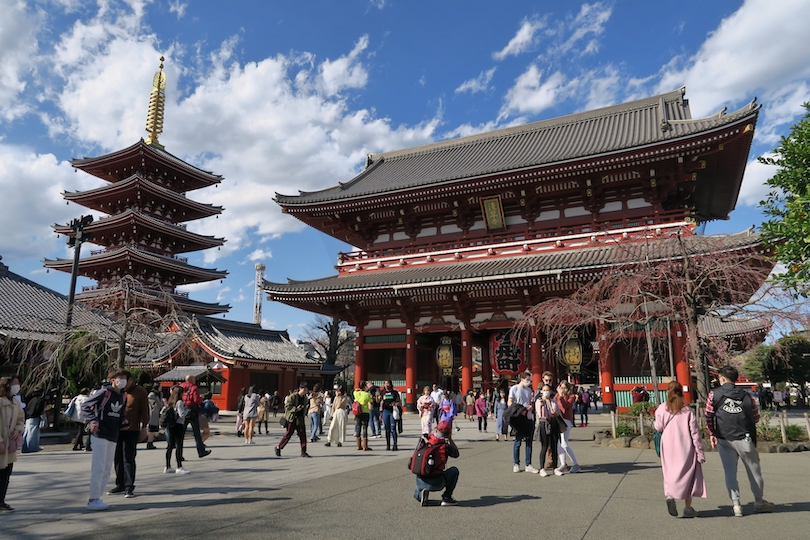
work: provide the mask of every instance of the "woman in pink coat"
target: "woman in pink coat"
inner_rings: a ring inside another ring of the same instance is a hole
[[[701,463],[705,463],[705,456],[694,412],[689,407],[684,405],[683,391],[680,382],[670,381],[668,388],[667,400],[658,407],[655,414],[655,430],[662,432],[660,448],[660,455],[663,475],[664,493],[667,498],[667,506],[669,514],[676,517],[678,513],[675,499],[685,500],[683,516],[688,518],[697,516],[698,512],[691,506],[693,497],[707,497]]]

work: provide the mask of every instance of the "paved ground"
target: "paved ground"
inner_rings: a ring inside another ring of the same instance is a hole
[[[746,517],[731,518],[731,506],[723,484],[722,466],[716,453],[709,454],[704,469],[710,498],[694,501],[701,515],[695,519],[672,518],[667,514],[662,491],[660,466],[653,450],[595,448],[590,441],[593,430],[608,425],[607,418],[592,414],[589,428],[575,428],[573,446],[584,472],[560,477],[512,473],[511,443],[495,442],[491,434],[479,433],[475,424],[460,421],[461,431],[454,434],[462,456],[451,462],[462,472],[456,494],[459,506],[421,508],[413,498],[414,477],[405,466],[418,431],[417,417],[407,414],[399,453],[385,452],[380,440],[371,439],[372,452],[356,452],[351,439],[341,448],[309,444],[310,459],[299,458],[297,444],[289,444],[280,460],[272,455],[282,429],[273,426],[270,435],[257,436],[255,446],[244,446],[241,439],[219,434],[208,441],[213,454],[201,460],[188,451],[188,475],[162,475],[164,450],[138,451],[137,498],[108,495],[104,500],[114,505],[108,512],[85,512],[90,455],[47,447],[46,451],[22,456],[15,466],[7,501],[18,510],[2,516],[2,538],[29,539],[60,538],[102,538],[106,540],[145,538],[311,538],[324,535],[338,539],[375,538],[422,539],[427,534],[448,539],[476,536],[482,538],[540,534],[552,538],[605,540],[631,538],[706,537],[722,533],[724,537],[769,537],[776,531],[784,538],[807,538],[810,515],[810,452],[762,455],[767,498],[778,504],[774,514],[753,515],[753,502],[743,471],[740,475]]]

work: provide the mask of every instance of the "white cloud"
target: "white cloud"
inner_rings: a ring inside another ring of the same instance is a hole
[[[562,72],[557,71],[544,78],[543,72],[533,63],[526,71],[517,78],[515,84],[507,93],[498,120],[508,117],[513,111],[522,114],[536,114],[552,106],[559,101],[568,97],[579,82],[575,80],[569,80]]]
[[[588,87],[588,98],[584,108],[586,110],[590,110],[608,106],[615,104],[619,99],[619,92],[621,89],[621,78],[618,70],[613,65],[609,65],[601,70],[592,71],[587,74],[585,78],[584,85]]]
[[[586,43],[577,50],[578,54],[583,55],[592,54],[598,51],[599,44],[596,38],[604,32],[605,26],[612,13],[612,8],[601,2],[590,4],[583,4],[579,12],[567,29],[571,35],[558,47],[554,50],[554,54],[565,54],[575,49],[581,41]]]
[[[0,118],[10,121],[23,115],[28,110],[18,99],[20,95],[26,88],[27,84],[25,79],[33,69],[32,60],[38,49],[37,32],[40,16],[36,13],[30,13],[26,8],[26,2],[19,0],[0,0],[0,55]]]
[[[460,86],[455,89],[456,94],[457,93],[468,91],[472,94],[487,90],[490,83],[497,68],[494,67],[489,70],[481,72],[478,77],[463,82]]]
[[[386,3],[386,0],[370,0],[370,5],[377,8],[381,10],[385,7]]]
[[[710,34],[697,53],[688,58],[676,58],[662,69],[658,91],[666,92],[686,84],[694,117],[703,116],[714,113],[728,103],[746,102],[757,94],[765,101],[780,93],[782,89],[810,78],[810,35],[804,15],[810,11],[810,0],[795,0],[787,2],[772,2],[768,0],[746,0],[740,9],[722,21],[717,29]]]
[[[519,29],[515,35],[503,49],[492,54],[492,57],[497,60],[502,60],[508,56],[515,55],[528,51],[535,47],[537,43],[537,33],[544,28],[546,23],[544,19],[524,19]]]
[[[262,262],[268,259],[272,259],[272,254],[271,250],[257,249],[252,252],[247,256],[246,261],[257,261]]]
[[[172,13],[176,13],[178,19],[181,19],[184,15],[188,5],[187,3],[184,3],[179,0],[170,0],[169,5],[170,9],[168,10]]]
[[[765,182],[777,172],[777,168],[774,166],[762,164],[755,159],[748,162],[744,175],[743,180],[738,199],[738,202],[745,205],[755,206],[767,196],[769,189]],[[768,156],[773,157],[773,154],[767,154]]]
[[[358,59],[361,53],[368,47],[369,41],[368,35],[364,35],[357,42],[354,48],[348,55],[342,56],[335,61],[326,60],[319,67],[318,83],[320,87],[327,96],[332,96],[347,88],[362,88],[367,83],[368,73]]]

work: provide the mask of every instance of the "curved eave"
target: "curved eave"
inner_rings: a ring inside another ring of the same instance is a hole
[[[144,302],[154,306],[165,307],[169,307],[175,305],[180,309],[188,313],[207,316],[225,313],[231,309],[231,305],[197,301],[181,295],[148,289],[149,288],[142,288],[140,289],[129,289],[130,294],[134,294]],[[96,288],[84,291],[76,295],[77,300],[80,300],[92,305],[95,301],[108,296],[114,291],[109,288]],[[165,299],[166,296],[171,297],[171,302]]]
[[[146,144],[143,139],[133,145],[124,149],[99,156],[71,160],[71,165],[89,174],[108,181],[118,181],[141,169],[143,159],[151,160],[169,170],[182,175],[189,179],[184,191],[188,191],[217,184],[222,181],[222,177],[198,168],[167,152],[154,146]]]
[[[181,282],[178,279],[178,285],[210,281],[217,279],[223,279],[228,275],[228,271],[222,271],[197,267],[172,258],[160,256],[126,246],[112,251],[105,251],[79,260],[79,274],[94,279],[93,275],[86,273],[91,269],[102,269],[112,265],[132,262],[148,268],[159,268],[187,278]],[[46,267],[67,272],[72,270],[73,259],[46,259],[42,262]]]
[[[224,244],[226,239],[201,235],[152,217],[132,209],[129,209],[121,213],[98,220],[85,227],[83,231],[96,235],[96,241],[103,232],[108,236],[120,229],[130,229],[134,224],[150,231],[158,232],[181,243],[185,243],[185,247],[176,246],[175,253],[184,253],[213,248]],[[75,236],[75,232],[67,225],[54,225],[55,232],[71,237]],[[90,242],[99,243],[91,238]]]
[[[737,122],[755,120],[760,106],[753,102],[730,114],[720,113],[707,118],[691,119],[686,105],[672,106],[683,97],[681,90],[664,95],[602,109],[492,132],[379,155],[375,163],[349,182],[329,189],[294,196],[277,194],[274,201],[291,211],[294,207],[324,205],[332,203],[366,199],[384,194],[390,194],[529,168],[552,166],[586,158],[595,160],[631,150],[641,150],[656,145],[673,144],[723,128]],[[661,109],[667,109],[667,130],[661,130]],[[671,117],[676,111],[682,118]]]
[[[90,190],[70,192],[63,192],[63,197],[67,200],[98,211],[107,213],[108,209],[103,203],[109,199],[117,199],[131,193],[130,200],[136,200],[138,191],[142,191],[151,195],[156,198],[158,202],[171,203],[184,210],[184,216],[178,211],[178,222],[182,222],[205,218],[222,213],[223,207],[199,202],[185,197],[179,193],[161,186],[144,178],[138,174],[134,174],[125,179]]]

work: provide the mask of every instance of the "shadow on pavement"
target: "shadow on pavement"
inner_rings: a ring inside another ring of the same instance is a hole
[[[484,496],[476,500],[460,501],[458,502],[458,506],[469,507],[473,508],[480,507],[488,507],[500,504],[506,504],[529,501],[530,500],[540,500],[541,497],[533,495],[520,494],[522,495],[500,496]]]

